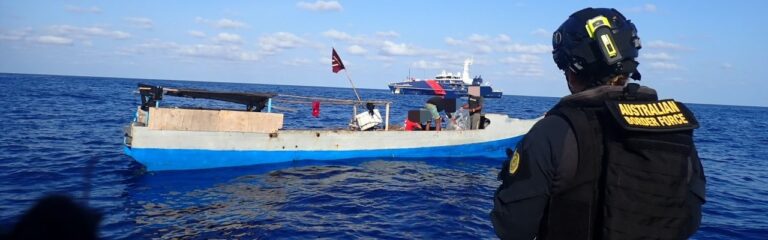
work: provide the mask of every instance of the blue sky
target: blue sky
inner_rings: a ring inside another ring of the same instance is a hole
[[[330,47],[335,46],[357,87],[384,89],[389,82],[404,80],[410,70],[414,77],[428,78],[443,70],[459,72],[464,58],[475,58],[470,74],[479,75],[506,94],[536,96],[562,96],[568,94],[563,75],[552,62],[550,35],[573,12],[585,7],[612,7],[621,11],[636,24],[644,47],[640,52],[642,84],[656,88],[662,98],[674,98],[686,102],[737,105],[768,106],[766,56],[768,35],[763,14],[768,5],[766,1],[419,1],[76,1],[0,0],[0,72],[75,75],[160,79],[346,87],[350,84],[342,74],[333,74],[330,69]]]

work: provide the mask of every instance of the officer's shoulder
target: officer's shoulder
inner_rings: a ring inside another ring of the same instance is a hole
[[[530,136],[531,140],[536,139],[559,137],[567,134],[570,127],[569,123],[563,118],[557,115],[548,115],[540,120],[532,127],[527,136]]]
[[[567,121],[562,117],[558,115],[548,115],[538,121],[534,126],[534,128],[549,128],[566,129],[570,127]]]

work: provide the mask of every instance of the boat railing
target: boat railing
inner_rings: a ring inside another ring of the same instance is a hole
[[[314,101],[319,101],[324,104],[343,105],[349,105],[353,106],[353,117],[358,114],[358,107],[365,106],[369,104],[380,105],[385,105],[385,116],[384,123],[385,125],[384,130],[388,132],[389,128],[390,110],[392,102],[388,101],[378,100],[367,100],[363,101],[344,99],[340,99],[317,97],[309,97],[305,96],[289,95],[282,94],[276,97],[276,101],[279,101],[283,103],[302,104],[310,104]]]

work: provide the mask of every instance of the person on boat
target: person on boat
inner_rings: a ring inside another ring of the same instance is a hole
[[[481,113],[483,106],[484,102],[484,98],[480,95],[480,86],[470,86],[468,90],[468,103],[462,106],[463,109],[467,109],[469,111],[470,119],[470,129],[479,129],[481,118]]]
[[[405,121],[404,128],[402,128],[406,131],[422,130],[421,124],[417,121],[411,121],[410,119],[406,119]]]
[[[504,163],[498,177],[502,182],[494,194],[494,206],[490,216],[496,234],[503,239],[684,239],[693,235],[698,229],[701,219],[701,206],[705,201],[705,175],[691,136],[698,123],[691,112],[682,104],[673,100],[659,100],[654,89],[627,82],[629,78],[640,80],[636,58],[641,47],[635,26],[615,9],[597,8],[586,8],[571,15],[553,34],[553,57],[558,67],[563,70],[568,87],[572,94],[564,97],[539,121],[530,130],[514,149],[507,149],[508,158]]]
[[[449,111],[446,111],[446,107],[447,101],[445,98],[445,93],[438,93],[438,96],[432,97],[428,99],[424,107],[430,112],[432,121],[435,123],[435,130],[441,131],[442,120],[440,112],[444,112],[449,119],[454,119]],[[428,120],[425,130],[430,130],[430,123]]]

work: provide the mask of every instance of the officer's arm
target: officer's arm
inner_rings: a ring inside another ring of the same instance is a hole
[[[551,164],[552,152],[545,134],[536,133],[543,128],[534,127],[517,147],[517,158],[513,152],[503,166],[500,176],[504,182],[495,193],[494,206],[491,216],[494,228],[498,236],[502,239],[533,239],[538,232],[549,198],[549,190],[553,169]]]

